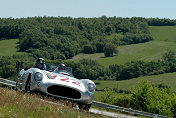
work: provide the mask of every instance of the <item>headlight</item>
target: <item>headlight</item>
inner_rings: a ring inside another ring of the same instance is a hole
[[[42,80],[43,76],[40,72],[36,72],[38,73],[35,73],[35,77],[34,78],[36,82],[40,82]]]
[[[94,92],[95,90],[95,85],[91,83],[89,83],[88,86],[88,91],[90,92]]]

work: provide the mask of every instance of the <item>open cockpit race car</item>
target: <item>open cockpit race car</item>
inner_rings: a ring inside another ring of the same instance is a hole
[[[89,108],[90,108],[94,98],[95,88],[96,87],[93,81],[92,81],[88,79],[75,79],[72,73],[72,69],[69,67],[65,67],[67,68],[63,71],[57,71],[58,67],[56,65],[46,64],[46,68],[45,70],[41,70],[37,68],[29,68],[23,69],[19,72],[18,77],[16,84],[16,87],[18,91],[40,93],[55,97],[72,101],[78,104],[79,108],[85,110],[89,110]]]

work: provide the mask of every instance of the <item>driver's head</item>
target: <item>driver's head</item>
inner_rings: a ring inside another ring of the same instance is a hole
[[[36,66],[34,67],[41,69],[45,68],[44,67],[45,61],[43,58],[38,58],[36,62]]]
[[[58,67],[58,71],[62,71],[66,69],[66,68],[65,64],[59,64]]]

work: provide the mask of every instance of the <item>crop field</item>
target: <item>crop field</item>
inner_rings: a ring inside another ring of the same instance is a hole
[[[20,54],[25,52],[17,52],[17,48],[18,44],[16,44],[20,41],[17,39],[11,39],[7,40],[0,40],[0,56],[12,56],[14,54]]]

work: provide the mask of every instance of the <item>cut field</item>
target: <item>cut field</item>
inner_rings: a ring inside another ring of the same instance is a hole
[[[0,56],[12,56],[14,54],[21,54],[25,52],[17,52],[17,48],[18,44],[17,44],[19,41],[19,39],[10,39],[8,40],[1,40],[0,43]]]
[[[105,58],[103,53],[89,54],[80,54],[74,57],[70,60],[76,61],[81,60],[79,59],[86,58],[95,60],[99,63],[104,66],[108,66],[114,64],[123,64],[127,62],[141,60],[147,61],[156,60],[160,59],[163,54],[168,50],[175,50],[176,52],[176,26],[150,26],[149,29],[154,39],[155,40],[145,43],[134,44],[132,45],[120,46],[118,47],[119,53],[118,55],[113,57]]]

